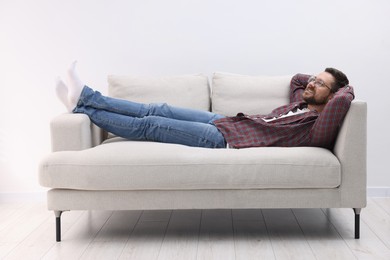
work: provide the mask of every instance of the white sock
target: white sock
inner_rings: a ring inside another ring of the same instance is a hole
[[[68,89],[64,82],[58,77],[56,80],[56,92],[57,96],[60,100],[65,106],[68,112],[72,112],[73,108],[70,105],[68,101]]]
[[[77,104],[81,94],[82,90],[83,89],[85,85],[79,78],[75,70],[76,65],[77,61],[73,62],[68,70],[68,97],[68,101],[70,106],[74,108]]]

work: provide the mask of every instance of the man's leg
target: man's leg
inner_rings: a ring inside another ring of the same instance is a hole
[[[83,113],[88,115],[93,123],[109,132],[131,140],[142,140],[180,144],[197,147],[218,148],[225,148],[226,144],[223,136],[215,126],[211,124],[178,120],[169,118],[154,116],[149,116],[142,118],[133,117],[111,112],[104,110],[91,107],[77,106],[74,111],[77,113]]]
[[[77,105],[78,106],[92,107],[97,109],[104,110],[118,114],[141,118],[148,116],[154,116],[163,117],[185,121],[207,123],[211,123],[217,119],[223,118],[224,116],[206,111],[176,107],[168,105],[164,103],[160,104],[145,104],[119,99],[113,98],[101,95],[101,93],[85,86],[82,91],[79,99]],[[76,107],[75,111],[77,111],[77,107]]]
[[[68,80],[68,87],[61,80],[57,80],[57,85],[56,87],[57,95],[70,112],[77,106],[88,106],[113,112],[124,115],[128,115],[134,117],[157,116],[170,118],[180,120],[207,123],[211,123],[217,119],[223,118],[224,116],[206,111],[174,107],[166,104],[142,104],[103,96],[98,92],[88,88],[78,76],[75,69],[77,62],[73,62],[67,72]]]

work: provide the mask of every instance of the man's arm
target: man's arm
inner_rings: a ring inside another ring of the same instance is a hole
[[[290,83],[290,103],[303,101],[302,96],[303,93],[308,83],[308,78],[309,80],[310,75],[302,74],[296,74],[292,79]]]
[[[332,99],[328,102],[323,110],[319,115],[316,121],[311,130],[310,135],[311,145],[321,147],[332,148],[340,127],[342,123],[344,118],[348,111],[351,103],[354,98],[354,92],[352,86],[348,86],[341,88],[337,91]]]

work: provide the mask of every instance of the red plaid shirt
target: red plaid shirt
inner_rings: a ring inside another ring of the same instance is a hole
[[[278,117],[298,108],[307,108],[307,103],[303,101],[302,94],[308,83],[309,75],[297,74],[292,78],[290,86],[290,104],[282,106],[277,108],[267,115],[245,115],[241,113],[234,117],[228,117],[214,121],[217,128],[221,131],[229,145],[234,148],[260,147],[269,146],[294,147],[297,146],[316,146],[331,149],[337,136],[338,131],[354,97],[353,87],[348,86],[340,89],[335,95],[327,104],[321,113],[315,111],[311,111],[304,113],[278,119],[267,123],[261,118],[269,118]]]

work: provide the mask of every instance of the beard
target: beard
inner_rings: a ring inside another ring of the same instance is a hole
[[[307,104],[314,105],[323,105],[327,103],[328,102],[328,98],[326,97],[325,97],[321,99],[316,99],[314,94],[316,93],[311,94],[313,95],[307,96],[303,95],[303,99]]]

